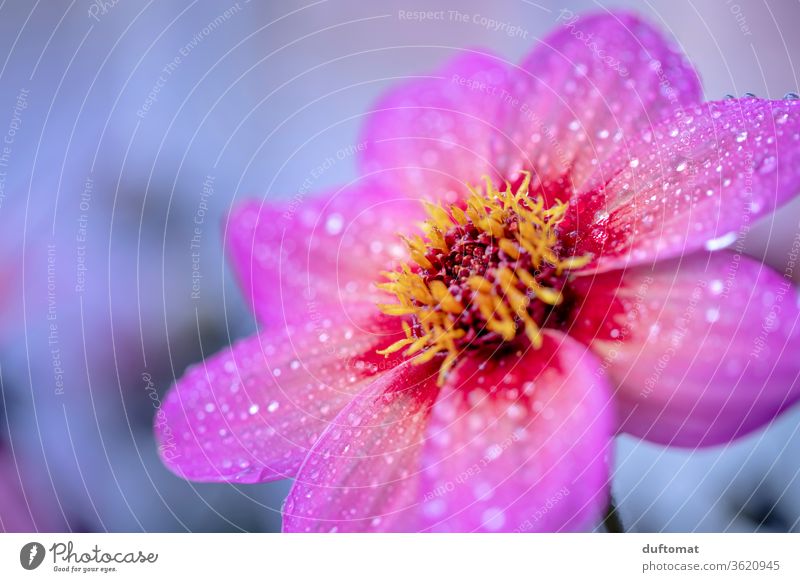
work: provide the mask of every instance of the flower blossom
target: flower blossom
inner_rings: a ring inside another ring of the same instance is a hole
[[[262,330],[188,370],[166,398],[158,438],[172,440],[167,466],[190,480],[248,483],[295,478],[284,508],[285,531],[572,531],[592,529],[609,503],[611,444],[620,431],[669,446],[698,447],[724,443],[768,423],[797,399],[798,300],[789,279],[729,247],[754,221],[790,199],[800,186],[800,101],[746,97],[703,103],[698,76],[680,53],[651,26],[627,12],[571,17],[516,66],[483,51],[465,50],[433,75],[412,79],[390,90],[368,115],[363,128],[360,181],[307,199],[242,202],[228,217],[225,234],[232,263]]]

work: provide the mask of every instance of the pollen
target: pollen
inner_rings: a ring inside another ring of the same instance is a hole
[[[487,176],[483,188],[468,186],[470,193],[465,203],[448,207],[424,202],[428,217],[422,225],[424,236],[401,237],[408,247],[410,260],[395,271],[383,273],[385,280],[377,286],[393,296],[395,301],[378,305],[383,313],[403,318],[404,338],[377,353],[387,356],[399,351],[421,364],[443,355],[439,375],[439,385],[464,351],[490,344],[498,344],[526,339],[536,349],[542,345],[542,329],[558,320],[558,310],[564,299],[564,290],[572,270],[580,269],[591,261],[591,256],[564,256],[559,241],[557,226],[567,213],[567,204],[558,201],[547,207],[543,198],[529,196],[531,175],[526,172],[516,190],[507,182],[501,192]]]

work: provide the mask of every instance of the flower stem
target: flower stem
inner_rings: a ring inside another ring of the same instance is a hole
[[[609,502],[603,521],[603,525],[608,533],[624,533],[625,531],[618,511],[612,497]]]

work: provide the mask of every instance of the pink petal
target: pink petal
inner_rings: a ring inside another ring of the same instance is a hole
[[[617,12],[575,15],[569,10],[562,10],[559,16],[560,28],[541,42],[521,64],[527,73],[528,85],[523,96],[528,115],[519,115],[514,139],[528,154],[529,161],[547,190],[566,190],[560,197],[563,201],[588,178],[598,163],[620,148],[625,149],[653,124],[701,101],[702,91],[697,74],[678,49],[655,28],[631,13]]]
[[[712,251],[732,242],[759,217],[769,213],[795,195],[800,187],[800,101],[770,101],[752,98],[709,103],[687,110],[683,116],[665,122],[652,130],[644,128],[641,137],[627,150],[622,150],[603,165],[586,186],[586,192],[578,201],[571,223],[565,223],[565,233],[572,232],[577,253],[593,252],[598,258],[596,270],[605,270],[672,257],[705,247]]]
[[[397,364],[398,360],[376,355],[375,350],[398,340],[396,322],[384,317],[360,325],[344,320],[332,319],[323,314],[320,318],[299,326],[288,326],[283,334],[266,333],[245,339],[200,364],[191,367],[170,391],[154,420],[161,458],[169,468],[183,478],[200,481],[235,481],[249,483],[293,476],[310,448],[334,417],[371,378]]]
[[[499,96],[503,90],[510,92],[511,72],[502,60],[488,54],[468,50],[431,75],[409,81],[392,88],[375,106],[363,128],[362,139],[368,145],[360,161],[364,173],[377,172],[377,178],[411,196],[454,201],[465,192],[464,183],[477,184],[484,174],[495,174],[492,168],[503,167],[502,154],[503,150],[502,129],[497,124],[504,106]]]
[[[571,324],[570,334],[587,343],[602,357],[603,369],[618,386],[620,429],[642,438],[665,444],[692,447],[724,443],[766,424],[800,397],[799,368],[796,355],[800,344],[798,297],[790,281],[754,260],[726,251],[711,254],[701,253],[658,264],[655,268],[641,267],[579,278],[572,286],[582,297],[575,300],[582,305]]]
[[[638,135],[641,129],[700,101],[702,92],[695,70],[656,30],[629,13],[606,13],[573,19],[564,11],[561,28],[544,40],[517,69],[488,54],[472,51],[458,56],[434,74],[405,83],[389,92],[377,105],[364,127],[363,138],[369,145],[361,160],[364,172],[378,172],[385,182],[413,194],[454,201],[466,183],[476,184],[485,173],[497,180],[517,180],[519,170],[530,170],[535,174],[534,187],[541,186],[544,194],[566,200],[603,159]]]
[[[397,260],[405,256],[405,248],[395,232],[410,233],[413,221],[422,214],[421,205],[366,183],[363,187],[346,189],[315,196],[309,200],[300,195],[292,200],[273,203],[252,200],[241,203],[231,213],[226,226],[227,244],[232,263],[249,303],[261,322],[279,327],[294,321],[305,321],[322,311],[349,312],[387,297],[375,289],[374,284],[383,280],[379,272],[393,267]]]
[[[547,332],[544,346],[538,350],[528,349],[524,354],[488,355],[467,359],[453,372],[436,404],[426,434],[423,481],[419,495],[425,528],[430,531],[575,531],[595,526],[608,502],[609,456],[613,425],[609,386],[599,374],[599,363],[586,347],[557,332]]]
[[[423,365],[403,364],[373,383],[340,413],[313,448],[301,469],[284,507],[284,531],[295,532],[405,531],[416,528],[416,488],[424,428],[438,390],[436,384],[438,361]]]

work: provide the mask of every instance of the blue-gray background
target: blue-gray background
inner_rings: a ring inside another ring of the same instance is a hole
[[[403,76],[426,73],[463,47],[484,46],[515,62],[552,28],[560,12],[632,6],[674,37],[699,70],[709,99],[748,92],[775,98],[798,89],[800,3],[720,0],[639,2],[421,1],[214,2],[50,1],[11,0],[0,3],[0,136],[12,135],[0,198],[0,498],[13,499],[12,507],[0,508],[0,529],[97,531],[184,530],[276,530],[287,483],[243,487],[189,484],[167,473],[156,457],[151,428],[154,401],[148,378],[161,396],[186,366],[256,328],[223,261],[218,224],[233,201],[249,195],[279,198],[310,185],[314,191],[355,177],[354,159],[347,155],[320,174],[314,168],[355,144],[361,117],[379,93]],[[800,410],[787,413],[773,426],[731,446],[702,451],[672,451],[620,438],[613,487],[628,529],[649,531],[800,530]],[[779,262],[799,230],[800,204],[794,203],[750,232],[746,245],[751,254]],[[420,23],[398,19],[398,10],[457,10],[519,25],[525,34],[510,36],[474,24],[451,21]],[[202,221],[199,263],[193,263],[190,241],[196,220]],[[191,299],[194,264],[201,275],[198,299]],[[203,196],[204,183],[213,183],[213,195]]]

